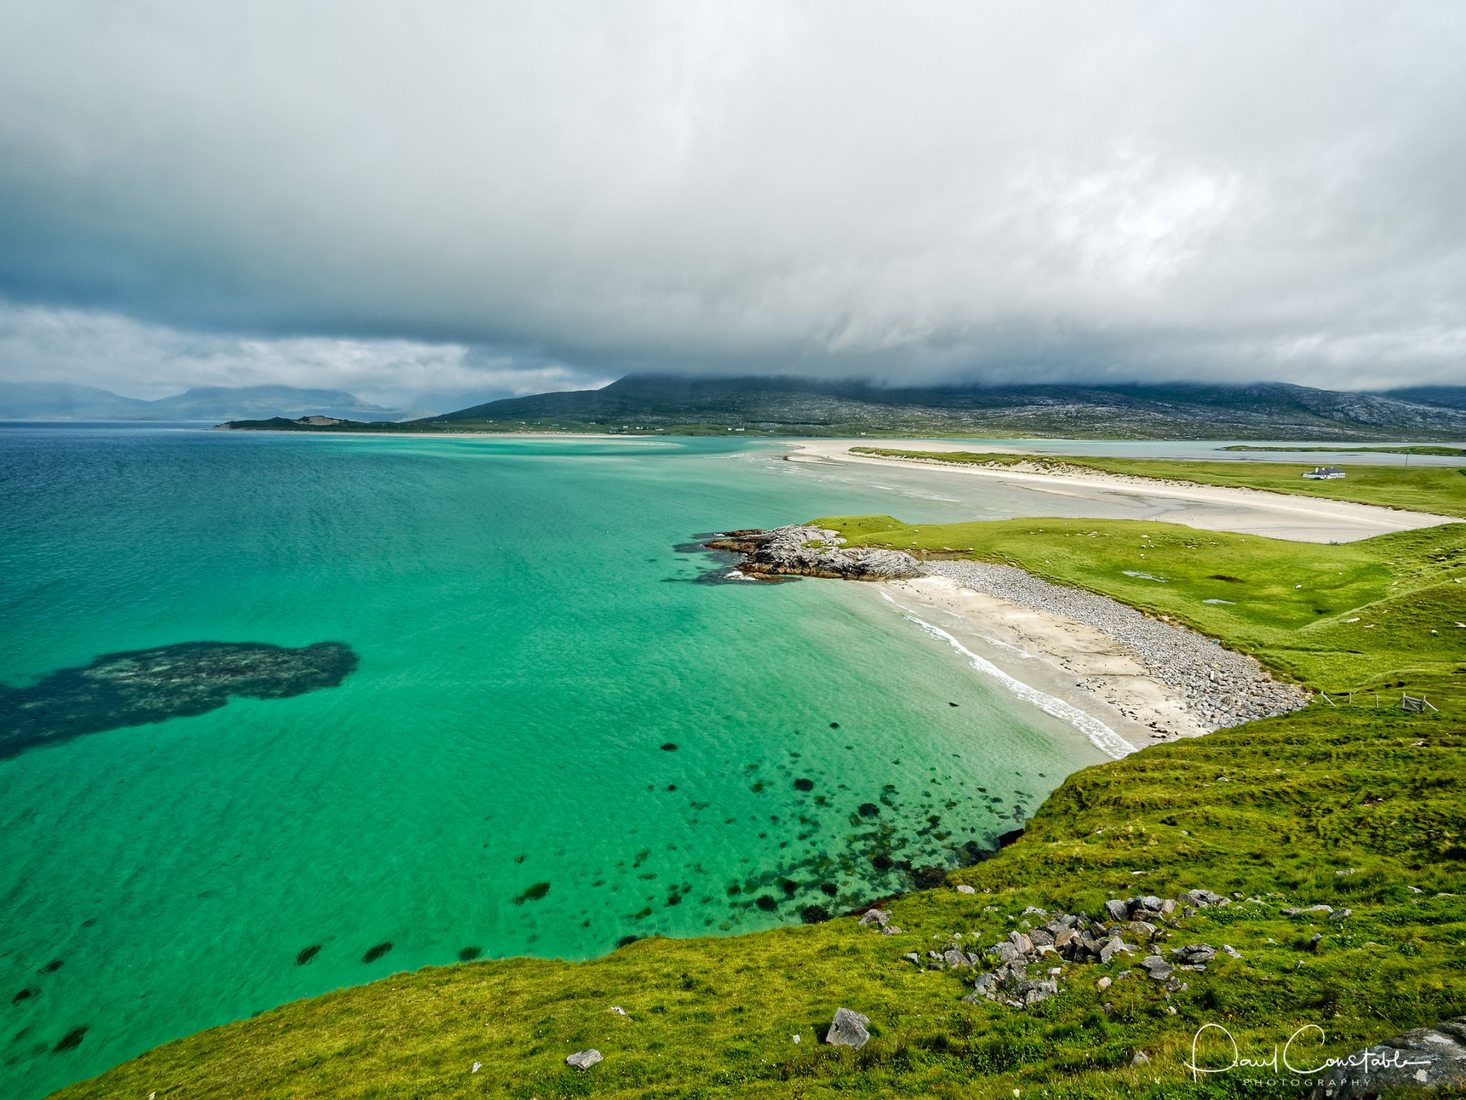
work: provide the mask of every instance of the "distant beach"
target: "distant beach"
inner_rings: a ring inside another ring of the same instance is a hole
[[[1115,493],[1155,504],[1152,518],[1205,530],[1229,531],[1304,542],[1349,542],[1384,533],[1460,522],[1459,518],[1347,502],[1295,496],[1243,488],[1206,486],[1098,473],[1057,475],[1020,468],[993,468],[849,453],[852,446],[872,446],[929,451],[962,451],[972,445],[947,441],[851,439],[799,441],[788,458],[794,462],[835,463],[852,467],[900,467],[930,470],[935,484],[949,483],[951,478],[982,478],[1033,488],[1060,496],[1100,502]],[[984,444],[984,450],[994,453],[1027,453]]]

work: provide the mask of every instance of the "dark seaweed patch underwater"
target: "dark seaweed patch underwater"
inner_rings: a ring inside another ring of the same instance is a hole
[[[294,648],[262,643],[192,642],[100,656],[86,666],[55,670],[27,688],[0,688],[0,758],[12,757],[28,749],[102,731],[202,714],[223,706],[231,696],[265,699],[287,698],[338,685],[357,667],[358,659],[351,647],[342,642],[322,642]]]

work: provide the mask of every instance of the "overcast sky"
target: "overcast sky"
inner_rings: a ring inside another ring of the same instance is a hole
[[[333,385],[384,400],[429,392],[524,392],[599,383],[631,370],[867,376],[890,380],[1287,380],[1345,388],[1466,381],[1466,7],[1456,2],[1041,3],[694,2],[638,3],[314,0],[0,0],[0,373],[9,379],[77,381],[148,397],[196,383]]]

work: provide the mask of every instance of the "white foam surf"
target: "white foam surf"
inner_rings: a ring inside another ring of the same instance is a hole
[[[1081,731],[1099,750],[1116,760],[1135,751],[1136,747],[1121,737],[1105,723],[1070,704],[1024,683],[966,647],[951,633],[921,618],[883,590],[881,596],[900,610],[904,617],[934,637],[945,642],[969,660],[972,669],[997,681],[1012,694],[1051,715],[1069,723]]]

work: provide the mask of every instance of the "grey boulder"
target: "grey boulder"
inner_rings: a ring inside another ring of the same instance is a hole
[[[1327,1070],[1311,1095],[1313,1100],[1369,1100],[1404,1088],[1466,1090],[1466,1016],[1460,1016],[1429,1028],[1415,1029],[1339,1060],[1340,1064]]]
[[[826,1043],[847,1046],[857,1050],[863,1047],[870,1038],[867,1028],[870,1022],[869,1018],[841,1006],[836,1011],[825,1039]]]

